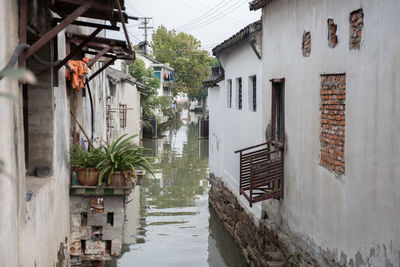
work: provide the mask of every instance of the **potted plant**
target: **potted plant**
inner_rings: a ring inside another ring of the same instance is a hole
[[[95,186],[98,182],[99,171],[97,168],[98,163],[103,157],[103,152],[101,148],[93,148],[89,151],[85,150],[82,146],[78,145],[74,145],[73,149],[70,152],[70,163],[71,167],[77,168],[77,176],[80,184],[86,186]]]
[[[132,177],[135,177],[137,181],[136,170],[138,168],[146,170],[152,173],[149,161],[151,158],[143,155],[145,148],[133,145],[130,141],[138,135],[128,136],[126,133],[110,144],[106,144],[102,145],[103,152],[103,157],[97,165],[97,167],[100,171],[98,182],[100,186],[104,175],[107,179],[107,185],[110,186],[124,187],[128,183],[132,183]]]

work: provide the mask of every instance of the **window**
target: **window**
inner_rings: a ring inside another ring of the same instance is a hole
[[[252,76],[251,77],[250,75],[248,84],[249,86],[248,94],[249,104],[249,110],[255,112],[257,108],[257,94],[256,79],[256,75]]]
[[[236,82],[237,88],[237,97],[238,95],[237,103],[237,107],[240,111],[242,108],[242,78],[237,78],[237,84]]]
[[[272,106],[271,115],[271,126],[272,140],[280,142],[284,142],[284,118],[285,114],[284,109],[284,79],[271,79],[272,85],[272,95],[271,100],[272,98],[271,108]]]
[[[232,107],[232,80],[228,80],[227,83],[227,107],[230,108]]]
[[[159,79],[160,81],[161,79],[161,73],[157,71],[155,73],[155,77]]]
[[[125,104],[121,104],[119,105],[120,109],[119,111],[120,113],[120,128],[126,128],[127,122],[127,105]]]

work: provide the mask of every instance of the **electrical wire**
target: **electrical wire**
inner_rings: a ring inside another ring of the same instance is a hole
[[[218,4],[202,15],[185,24],[174,28],[176,30],[190,26],[191,26],[196,23],[205,19],[216,12],[222,8],[221,5],[226,4],[224,3],[229,2],[229,0],[223,0]]]
[[[214,22],[231,13],[237,9],[241,6],[246,3],[247,0],[244,1],[246,2],[241,2],[244,0],[240,0],[236,2],[235,3],[235,4],[229,8],[224,10],[225,13],[220,13],[219,16],[215,17],[212,19],[191,27],[185,29],[186,32],[201,28]]]
[[[238,23],[237,20],[234,19],[230,17],[223,18],[224,21],[240,26],[242,25],[242,23]],[[178,0],[177,1],[178,3],[182,5],[191,9],[192,10],[196,10],[199,9],[192,6],[189,6],[188,3],[182,2]],[[204,7],[209,8],[203,4],[197,3],[200,5]]]

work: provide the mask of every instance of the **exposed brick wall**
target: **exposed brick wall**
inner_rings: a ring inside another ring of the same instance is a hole
[[[302,52],[304,57],[309,57],[311,52],[311,36],[310,32],[305,32],[303,33],[302,48]]]
[[[346,87],[346,74],[327,74],[325,75],[321,75],[321,87],[320,91],[321,103],[321,122],[320,145],[320,164],[325,167],[340,174],[344,174],[345,170],[344,148],[345,142],[345,109]]]
[[[334,24],[334,20],[331,18],[330,17],[327,21],[328,27],[328,37],[329,47],[334,48],[338,43],[338,38],[336,34],[337,30],[337,24]]]
[[[364,14],[362,9],[358,9],[350,13],[350,41],[349,43],[350,49],[359,49],[360,47],[361,39],[362,29],[364,25],[363,23],[364,19]]]

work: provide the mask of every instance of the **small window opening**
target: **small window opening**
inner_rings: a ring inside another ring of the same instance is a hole
[[[237,78],[237,93],[238,99],[237,106],[240,111],[242,108],[242,78]]]
[[[88,216],[87,212],[83,212],[82,214],[81,212],[81,226],[85,227],[87,226]]]
[[[127,105],[125,104],[119,104],[120,111],[119,109],[120,115],[120,128],[126,128],[127,124]]]
[[[90,208],[92,213],[103,213],[104,211],[104,199],[102,198],[92,198],[90,201]]]
[[[105,241],[106,245],[105,249],[108,254],[111,254],[112,246],[112,242],[111,240],[107,240]]]
[[[101,226],[92,226],[91,235],[91,240],[94,241],[98,241],[102,240],[103,232],[103,227]]]
[[[85,255],[86,247],[86,240],[81,240],[81,247],[82,253],[84,253]]]
[[[280,142],[284,142],[284,118],[285,114],[284,109],[284,79],[280,79],[276,81],[272,80],[272,110],[271,114],[272,116],[271,120],[272,140]]]
[[[113,212],[109,212],[108,214],[107,212],[107,224],[111,224],[109,225],[113,226],[114,220],[114,214]]]
[[[228,80],[227,83],[228,90],[227,91],[227,107],[230,108],[232,107],[232,80]]]
[[[257,109],[257,92],[256,79],[256,75],[249,77],[249,94],[248,92],[249,100],[249,110],[252,111],[256,111]]]

